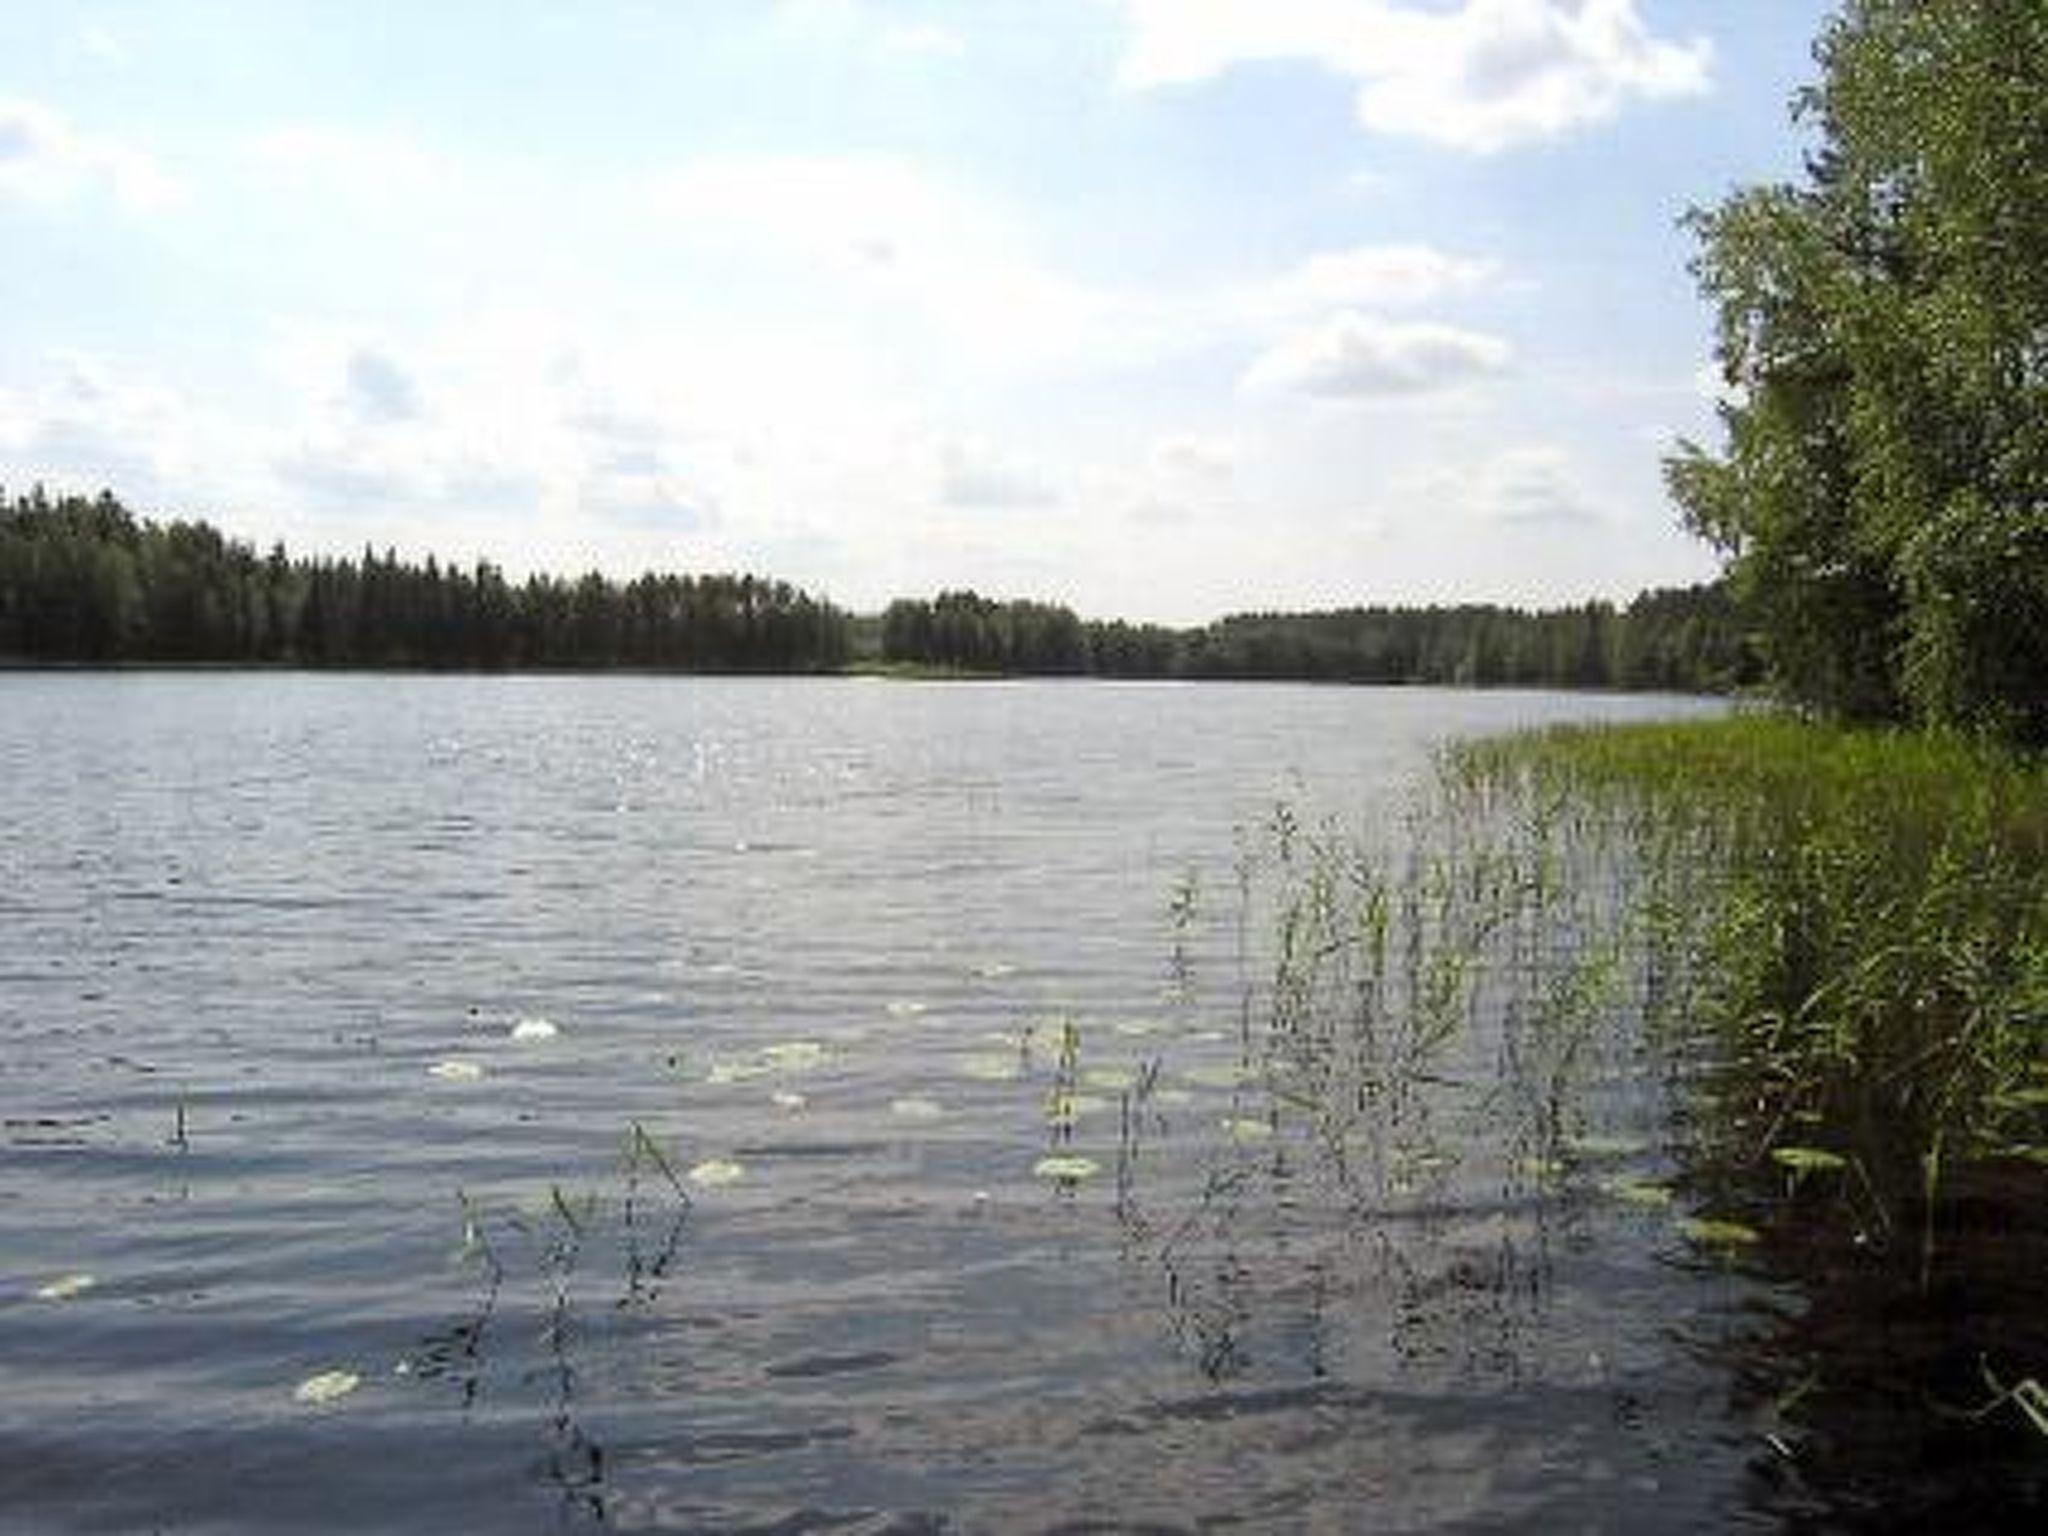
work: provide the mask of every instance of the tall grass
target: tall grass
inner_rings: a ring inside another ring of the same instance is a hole
[[[1621,728],[1570,728],[1455,747],[1444,768],[1465,804],[1568,804],[1640,860],[1646,891],[1639,917],[1683,981],[1676,1000],[1719,1048],[1725,1112],[1712,1118],[1722,1159],[1807,1172],[1846,1168],[1889,1225],[1907,1204],[1920,1214],[1923,1265],[1940,1184],[1955,1164],[2002,1157],[2048,1162],[2048,766],[1966,740],[1829,728],[1777,716]]]

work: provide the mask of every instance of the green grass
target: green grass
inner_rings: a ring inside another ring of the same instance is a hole
[[[1726,1068],[1720,1129],[1726,1157],[1815,1171],[1837,1157],[1891,1218],[1902,1203],[1927,1211],[1947,1171],[1961,1161],[2048,1158],[2048,765],[1966,739],[1833,728],[1755,713],[1710,721],[1559,730],[1459,746],[1446,759],[1447,778],[1468,806],[1537,808],[1623,842],[1643,864],[1645,929],[1683,952],[1687,1021],[1716,1035]]]

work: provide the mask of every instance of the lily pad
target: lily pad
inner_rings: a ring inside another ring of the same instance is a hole
[[[1016,1055],[980,1054],[960,1059],[956,1065],[963,1076],[983,1081],[1011,1081],[1019,1075],[1020,1067]]]
[[[1688,1218],[1680,1223],[1680,1231],[1688,1240],[1706,1247],[1732,1248],[1751,1246],[1760,1241],[1760,1234],[1752,1227],[1735,1221],[1703,1218]]]
[[[84,1273],[73,1273],[59,1277],[37,1288],[34,1294],[40,1300],[58,1301],[71,1299],[95,1287],[97,1283],[95,1276]]]
[[[1033,1166],[1034,1175],[1041,1178],[1065,1182],[1078,1182],[1095,1176],[1100,1170],[1099,1164],[1092,1158],[1075,1154],[1057,1154],[1040,1158]]]
[[[920,1001],[904,999],[896,999],[886,1004],[886,1011],[891,1017],[904,1018],[915,1017],[925,1013],[927,1005]]]
[[[761,1051],[761,1058],[770,1069],[787,1072],[807,1071],[823,1065],[828,1059],[828,1051],[818,1041],[798,1040],[768,1045]]]
[[[1185,1081],[1204,1087],[1221,1088],[1234,1088],[1257,1077],[1256,1068],[1232,1063],[1207,1063],[1190,1068],[1182,1074]]]
[[[808,1097],[803,1093],[788,1091],[777,1091],[771,1095],[771,1102],[778,1108],[790,1113],[798,1113],[808,1106]]]
[[[767,1075],[772,1069],[768,1062],[757,1060],[722,1060],[714,1063],[707,1073],[705,1081],[710,1085],[721,1086],[748,1081]]]
[[[1772,1149],[1771,1156],[1774,1162],[1796,1173],[1808,1173],[1841,1170],[1847,1166],[1846,1160],[1838,1154],[1821,1148],[1802,1146],[1781,1146]]]
[[[1674,1193],[1667,1185],[1647,1180],[1617,1178],[1602,1181],[1599,1186],[1602,1193],[1619,1202],[1644,1208],[1667,1208],[1673,1203]]]
[[[360,1376],[355,1372],[337,1369],[320,1372],[301,1381],[294,1390],[292,1398],[299,1403],[317,1405],[331,1402],[352,1392],[360,1385]]]
[[[1220,1124],[1226,1135],[1238,1142],[1252,1142],[1270,1139],[1274,1133],[1273,1127],[1268,1121],[1241,1117],[1223,1119]]]
[[[746,1175],[743,1166],[736,1161],[724,1158],[711,1158],[698,1163],[689,1170],[688,1177],[691,1182],[701,1187],[709,1188],[728,1186],[741,1180]]]
[[[1572,1139],[1566,1143],[1565,1150],[1570,1157],[1582,1161],[1604,1161],[1624,1159],[1641,1155],[1649,1150],[1649,1143],[1640,1138],[1602,1135],[1589,1135]]]
[[[918,1096],[907,1096],[892,1100],[889,1106],[890,1115],[906,1121],[928,1122],[942,1118],[945,1112],[941,1105],[929,1098]]]
[[[427,1069],[428,1075],[444,1081],[474,1081],[484,1077],[484,1069],[479,1063],[460,1059],[447,1059],[434,1064]]]

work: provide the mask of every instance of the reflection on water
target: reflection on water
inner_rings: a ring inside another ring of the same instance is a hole
[[[1661,702],[1346,690],[224,677],[0,680],[0,922],[5,1091],[0,1519],[47,1529],[678,1530],[1723,1528],[1752,1501],[1776,1421],[1731,1385],[1725,1345],[1790,1296],[1681,1224],[1724,1211],[1685,1161],[1701,1066],[1669,970],[1615,941],[1620,870],[1574,878],[1595,845],[1545,833],[1502,853],[1471,827],[1402,821],[1402,796],[1442,734],[1684,706]],[[326,1369],[359,1375],[358,1389],[316,1406],[292,1388]],[[50,1300],[36,1291],[71,1274],[95,1283]]]

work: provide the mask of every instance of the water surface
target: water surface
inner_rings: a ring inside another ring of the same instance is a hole
[[[1477,1146],[1507,1115],[1475,1042],[1430,1145],[1403,1143],[1407,1172],[1357,1180],[1244,1083],[1246,837],[1283,801],[1306,818],[1330,811],[1398,849],[1406,794],[1444,738],[1564,719],[1631,718],[1710,707],[1672,699],[1263,686],[151,674],[0,676],[0,1527],[28,1530],[738,1530],[1727,1528],[1744,1508],[1759,1442],[1708,1347],[1717,1320],[1771,1300],[1625,1204],[1563,1198]],[[1609,1086],[1646,1134],[1602,1151],[1622,1173],[1659,1174],[1658,1104],[1617,1061]],[[325,1403],[294,1392],[327,1371],[358,1379]],[[1046,1157],[1087,1158],[1091,1177],[1047,1177]]]

